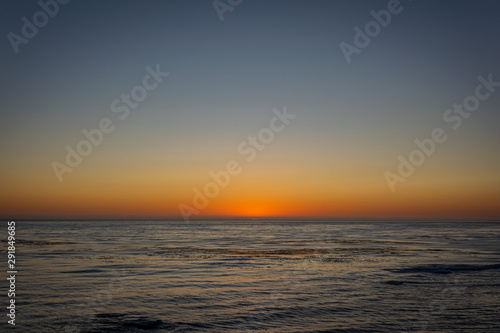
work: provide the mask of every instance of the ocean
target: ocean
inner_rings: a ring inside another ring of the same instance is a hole
[[[500,332],[500,222],[367,222],[248,221],[92,221],[16,221],[16,330],[20,332],[404,332]],[[9,318],[3,315],[2,331],[7,332]],[[3,252],[7,261],[6,240],[2,240]]]

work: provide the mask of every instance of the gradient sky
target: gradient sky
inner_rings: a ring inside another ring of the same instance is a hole
[[[342,41],[353,45],[354,28],[373,20],[370,11],[386,9],[388,1],[342,1],[246,0],[225,14],[222,23],[211,1],[73,1],[59,7],[59,12],[15,53],[8,38],[9,31],[20,35],[24,16],[30,20],[40,8],[36,1],[2,1],[0,5],[2,38],[0,46],[0,122],[2,126],[0,145],[0,216],[6,218],[93,217],[154,217],[179,216],[179,204],[193,205],[194,188],[202,189],[211,179],[208,172],[223,170],[229,160],[238,160],[243,170],[195,216],[310,216],[334,218],[437,218],[500,219],[500,87],[456,130],[443,121],[443,113],[455,103],[461,103],[476,90],[479,75],[500,81],[500,3],[496,1],[400,1],[402,9],[348,65],[339,45]],[[397,173],[399,155],[407,156],[416,148],[414,140],[428,138],[435,127],[443,128],[449,138],[403,183],[398,183],[392,193],[384,176],[386,171]],[[75,147],[83,138],[82,129],[95,129],[102,118],[110,118],[116,128],[60,183],[51,164],[55,161],[65,164],[66,146]],[[110,103],[142,82],[147,66],[156,67],[170,73],[124,121],[111,111]],[[284,110],[297,116],[250,163],[236,150],[239,144],[269,125],[274,109]]]

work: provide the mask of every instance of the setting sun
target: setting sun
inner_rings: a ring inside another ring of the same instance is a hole
[[[208,215],[244,217],[274,217],[289,213],[285,205],[280,204],[276,204],[273,202],[262,200],[253,200],[238,200],[215,204],[212,209],[207,209]]]

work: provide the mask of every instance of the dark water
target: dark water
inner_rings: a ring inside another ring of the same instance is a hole
[[[197,222],[77,221],[65,222],[17,222],[18,254],[17,307],[16,330],[24,332],[348,332],[500,332],[500,223],[358,222]],[[8,328],[5,317],[2,329]]]

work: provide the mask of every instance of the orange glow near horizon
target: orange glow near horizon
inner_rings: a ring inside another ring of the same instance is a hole
[[[272,167],[266,168],[248,168],[232,179],[230,184],[224,188],[191,218],[230,217],[250,218],[255,217],[283,218],[290,217],[344,218],[391,219],[405,218],[440,219],[454,218],[473,219],[500,219],[498,200],[500,193],[496,183],[478,182],[464,182],[460,185],[442,187],[439,182],[420,180],[417,176],[399,189],[397,193],[392,193],[383,182],[383,177],[359,179],[359,173],[342,172],[341,176],[324,172],[315,174],[311,172],[309,176],[281,175]],[[139,172],[133,167],[129,174],[124,171],[118,173],[108,169],[100,169],[89,172],[82,168],[70,176],[65,182],[57,183],[49,176],[37,178],[36,174],[26,175],[26,186],[17,184],[14,177],[6,179],[2,186],[11,190],[0,193],[1,206],[0,213],[4,218],[44,218],[48,217],[75,218],[97,217],[110,218],[131,217],[182,218],[178,205],[182,203],[193,207],[193,188],[203,189],[204,184],[212,180],[207,176],[200,177],[198,171],[187,174],[183,177],[157,172]]]

